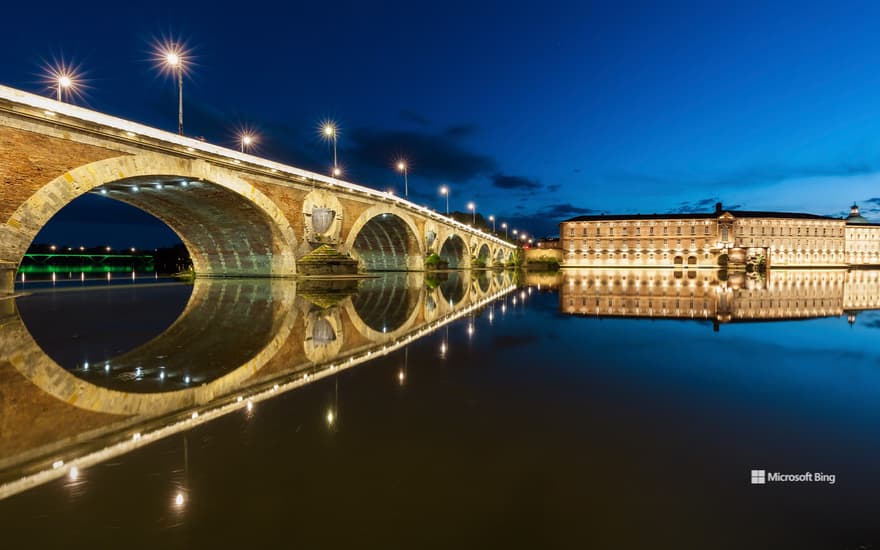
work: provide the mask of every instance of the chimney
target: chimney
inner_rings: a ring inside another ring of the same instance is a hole
[[[717,202],[715,206],[715,212],[716,214],[720,214],[722,211],[722,202]]]

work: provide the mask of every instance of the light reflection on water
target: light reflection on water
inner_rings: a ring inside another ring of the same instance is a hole
[[[445,525],[441,540],[450,545],[544,547],[584,542],[584,528],[598,547],[659,546],[674,540],[682,547],[735,547],[784,546],[796,539],[799,548],[871,543],[878,535],[873,517],[880,481],[873,458],[879,452],[880,344],[876,340],[878,283],[876,272],[776,272],[764,278],[706,272],[572,270],[553,275],[528,273],[514,293],[512,276],[499,282],[463,274],[427,284],[420,276],[398,274],[362,283],[361,292],[250,281],[219,281],[180,290],[185,299],[168,322],[171,326],[107,358],[101,340],[82,337],[89,363],[42,343],[39,325],[49,325],[36,298],[32,311],[22,298],[18,306],[28,333],[80,383],[129,395],[138,403],[170,405],[143,397],[219,388],[206,403],[168,409],[159,423],[191,422],[162,440],[151,440],[151,412],[142,409],[126,430],[141,429],[151,444],[114,460],[86,466],[56,482],[76,491],[77,511],[52,501],[54,482],[0,502],[0,520],[36,525],[29,514],[39,509],[60,532],[99,507],[95,499],[126,503],[143,526],[105,509],[112,521],[156,544],[171,530],[197,535],[204,544],[230,544],[228,525],[256,525],[292,521],[304,546],[371,545],[393,516],[394,532],[416,546],[434,539],[437,518]],[[784,471],[821,470],[839,476],[835,487],[749,487],[748,472],[753,467]],[[72,429],[95,431],[120,404],[95,399],[67,424],[45,434],[42,445]],[[281,544],[290,532],[250,530],[250,543]],[[212,416],[211,400],[222,394],[231,413]],[[251,378],[236,377],[238,366],[250,362],[257,368]],[[183,371],[198,379],[196,389],[179,382]],[[419,333],[457,312],[457,320]],[[165,387],[156,375],[161,366],[170,373]],[[252,361],[267,349],[274,351],[261,365]],[[355,356],[363,367],[345,370]],[[72,321],[58,318],[60,331]]]

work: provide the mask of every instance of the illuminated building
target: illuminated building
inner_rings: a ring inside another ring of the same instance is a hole
[[[728,265],[763,264],[768,267],[846,267],[850,265],[880,264],[880,225],[871,223],[859,215],[857,206],[853,205],[850,216],[846,219],[798,213],[725,210],[719,202],[714,212],[679,214],[593,215],[573,218],[559,224],[564,267],[670,267],[679,268],[716,267]]]

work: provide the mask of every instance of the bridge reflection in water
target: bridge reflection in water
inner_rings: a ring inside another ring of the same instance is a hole
[[[712,321],[717,331],[723,323],[734,322],[802,319],[846,315],[851,324],[860,311],[880,308],[880,272],[864,270],[772,270],[764,276],[739,272],[650,270],[565,269],[555,277],[544,276],[543,284],[548,287],[559,286],[559,311],[566,314],[606,317],[689,319]],[[527,282],[541,284],[536,280]]]
[[[426,281],[421,273],[390,273],[375,279],[330,282],[259,279],[197,279],[185,309],[169,328],[150,341],[116,357],[62,366],[41,348],[27,327],[28,316],[20,314],[13,299],[0,302],[0,499],[229,413],[393,351],[463,316],[471,315],[515,289],[514,275],[509,272],[461,272]]]

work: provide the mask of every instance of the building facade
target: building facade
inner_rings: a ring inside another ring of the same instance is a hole
[[[873,224],[859,215],[858,207],[853,205],[850,215],[844,219],[809,214],[726,210],[718,202],[714,213],[580,216],[560,223],[560,244],[563,254],[563,267],[666,267],[683,268],[714,267],[752,263],[780,267],[818,267],[822,268],[880,264],[880,224]]]

